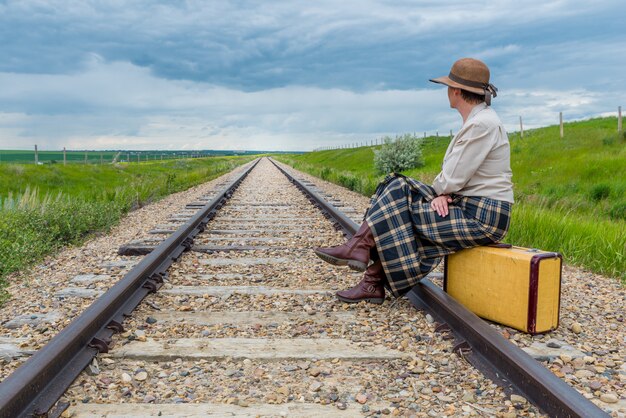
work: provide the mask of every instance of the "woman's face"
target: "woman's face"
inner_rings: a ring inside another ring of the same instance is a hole
[[[455,90],[459,90],[448,86],[448,90],[447,90],[449,102],[451,108],[456,108],[456,102],[458,95],[455,95]]]

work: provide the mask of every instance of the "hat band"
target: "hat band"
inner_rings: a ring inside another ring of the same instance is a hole
[[[457,76],[450,71],[448,78],[453,81],[466,86],[471,87],[483,89],[485,97],[485,101],[487,105],[491,105],[491,97],[497,97],[497,93],[498,89],[494,85],[490,83],[483,83],[465,79]]]

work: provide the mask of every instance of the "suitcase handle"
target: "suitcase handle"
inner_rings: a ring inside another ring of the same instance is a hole
[[[495,243],[487,245],[490,247],[499,248],[512,248],[512,244],[504,243]]]

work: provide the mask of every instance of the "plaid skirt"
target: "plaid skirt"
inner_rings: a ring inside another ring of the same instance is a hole
[[[399,297],[407,292],[439,264],[443,256],[450,254],[462,249],[499,242],[505,236],[509,226],[511,203],[483,197],[472,197],[457,195],[452,195],[453,202],[449,204],[449,214],[445,217],[440,216],[430,206],[430,201],[435,198],[436,194],[432,187],[413,179],[397,174],[388,176],[380,183],[373,197],[365,218],[374,236],[377,250],[387,279],[385,284],[394,296]]]

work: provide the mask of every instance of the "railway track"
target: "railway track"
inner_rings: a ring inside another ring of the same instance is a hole
[[[90,416],[360,416],[399,415],[403,416],[482,415],[510,414],[564,416],[602,416],[606,414],[498,334],[491,327],[463,309],[427,279],[405,298],[376,307],[367,304],[349,305],[336,301],[333,293],[358,281],[359,274],[330,267],[314,257],[311,247],[340,243],[343,239],[339,230],[352,235],[361,212],[346,216],[319,193],[267,158],[251,164],[233,181],[202,201],[188,202],[186,210],[139,242],[130,243],[119,250],[124,254],[139,256],[129,272],[106,292],[79,286],[66,290],[65,298],[94,298],[94,304],[0,384],[0,417],[41,415]],[[429,315],[416,315],[416,307]]]

